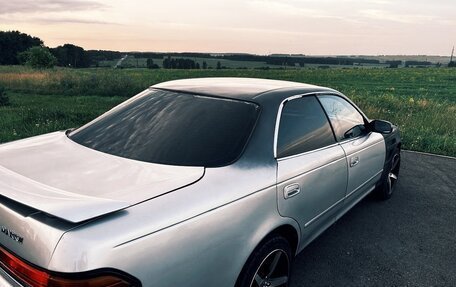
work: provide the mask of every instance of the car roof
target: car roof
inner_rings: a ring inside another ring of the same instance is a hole
[[[285,90],[289,92],[294,90],[298,93],[306,93],[326,91],[335,91],[331,89],[313,85],[288,81],[253,78],[217,77],[212,78],[196,78],[170,81],[151,86],[151,88],[155,88],[188,93],[214,96],[258,102],[265,99],[259,99],[268,92],[275,91],[280,95],[280,92]]]

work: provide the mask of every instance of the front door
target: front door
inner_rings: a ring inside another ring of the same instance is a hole
[[[375,188],[375,184],[381,177],[385,156],[385,143],[382,135],[378,133],[368,131],[366,127],[367,121],[363,115],[348,101],[343,98],[336,95],[324,95],[318,97],[330,120],[336,137],[344,151],[346,155],[348,168],[348,184],[344,208],[349,209],[371,191]]]
[[[302,240],[301,248],[335,221],[336,215],[342,208],[347,186],[347,164],[343,148],[337,143],[327,118],[316,97],[312,95],[291,99],[285,102],[281,111],[279,127],[276,143],[276,153],[278,169],[277,177],[278,203],[278,208],[281,215],[293,218],[298,221],[301,228]]]

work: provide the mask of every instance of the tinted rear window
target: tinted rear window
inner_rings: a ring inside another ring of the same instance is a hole
[[[151,90],[150,92],[141,94],[129,101],[117,107],[85,126],[72,132],[69,136],[73,141],[90,148],[116,156],[148,162],[173,165],[214,167],[226,165],[236,160],[241,154],[252,131],[258,116],[258,106],[252,103],[234,100],[179,93],[159,90]]]

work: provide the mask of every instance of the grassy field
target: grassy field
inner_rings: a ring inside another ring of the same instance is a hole
[[[122,97],[79,96],[72,97],[57,95],[48,95],[26,94],[10,92],[9,97],[12,104],[6,107],[0,107],[0,142],[5,142],[26,137],[79,126],[91,120],[100,114],[126,99]]]
[[[423,61],[432,63],[433,66],[440,64],[444,66],[450,62],[450,57],[442,56],[436,56],[414,55],[410,56],[402,55],[386,55],[382,56],[352,56],[340,57],[340,59],[348,58],[353,59],[368,59],[381,61],[377,64],[371,63],[359,63],[355,62],[355,64],[346,66],[342,65],[314,64],[305,64],[305,68],[317,68],[321,67],[344,68],[351,68],[356,67],[361,68],[385,68],[390,66],[386,61],[400,61],[403,63],[399,67],[403,68],[406,61]],[[180,58],[190,59],[196,62],[202,67],[204,61],[211,68],[217,68],[217,62],[220,62],[221,66],[231,69],[255,69],[268,67],[271,68],[281,68],[281,65],[273,65],[269,64],[264,61],[239,61],[214,57],[205,57],[201,56],[197,57],[179,56],[171,56],[175,59]],[[126,68],[146,68],[147,58],[135,57],[126,53],[127,58],[123,60],[119,67]],[[97,62],[99,67],[114,67],[120,59]],[[163,59],[153,59],[154,63],[163,68],[163,60],[168,57],[164,55]],[[294,68],[298,69],[303,68],[296,65]],[[297,56],[289,55],[287,57],[295,57]],[[327,56],[319,56],[323,58]]]
[[[269,68],[273,69],[284,68],[280,65],[274,65],[259,61],[240,61],[216,58],[187,57],[174,56],[170,58],[176,59],[181,58],[190,59],[197,63],[203,68],[203,62],[206,62],[208,69],[215,69],[217,66],[218,61],[223,68],[234,69],[260,69]],[[147,68],[147,58],[136,58],[132,56],[127,56],[127,58],[121,62],[120,68]],[[322,67],[329,68],[327,67],[338,68],[352,68],[356,66],[352,65],[339,65],[317,64],[305,64],[305,68],[317,68]],[[370,68],[384,68],[389,66],[389,64],[363,64],[357,67]],[[114,67],[118,61],[119,60],[103,61],[98,63],[100,67]],[[153,62],[162,68],[163,66],[163,62],[165,58],[161,59],[153,59]],[[287,67],[287,69],[299,69],[303,68],[297,65],[294,67]]]
[[[240,69],[238,68],[250,69],[266,67],[273,68],[281,68],[281,65],[271,65],[264,62],[256,61],[237,61],[224,59],[212,58],[188,57],[184,57],[174,56],[170,58],[176,59],[181,58],[190,59],[197,63],[202,67],[204,62],[206,62],[208,68],[215,69],[217,66],[217,62],[220,62],[221,66],[232,69]],[[136,58],[132,56],[128,56],[122,63],[120,66],[124,68],[147,68],[147,58]],[[111,61],[102,61],[98,64],[102,67],[114,67],[119,60],[113,60]],[[162,68],[163,64],[164,59],[153,59],[153,62]]]
[[[0,107],[0,143],[47,132],[79,126],[120,102],[153,84],[168,80],[184,78],[232,76],[237,77],[256,77],[296,81],[332,87],[344,93],[358,104],[370,118],[386,119],[398,125],[401,129],[403,140],[403,148],[420,151],[456,156],[456,69],[310,69],[288,70],[192,70],[101,69],[57,69],[40,71],[19,67],[0,67],[0,85],[5,87],[10,98],[11,106]]]

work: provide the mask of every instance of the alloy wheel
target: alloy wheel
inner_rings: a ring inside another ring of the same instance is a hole
[[[288,256],[285,251],[280,249],[276,249],[267,255],[260,265],[255,274],[251,282],[250,287],[284,287],[288,286],[289,277],[289,273],[290,269]]]
[[[392,165],[390,171],[388,175],[387,182],[388,194],[392,194],[395,187],[396,183],[398,179],[399,168],[400,162],[400,156],[399,154],[395,154],[392,160]]]

